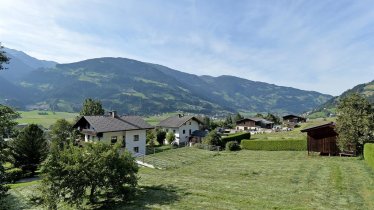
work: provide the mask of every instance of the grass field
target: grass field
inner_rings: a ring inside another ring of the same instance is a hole
[[[32,123],[39,124],[46,128],[48,128],[58,120],[63,118],[69,121],[73,122],[76,116],[78,116],[78,113],[59,112],[43,111],[19,111],[21,117],[16,120],[19,123]],[[40,115],[41,112],[46,113],[48,114],[46,114]]]
[[[271,133],[257,134],[252,135],[251,139],[256,140],[275,140],[294,139],[306,139],[306,133],[301,133],[300,131],[305,128],[322,124],[337,120],[334,118],[327,118],[321,119],[323,118],[319,118],[317,119],[312,119],[305,123],[301,123],[299,128],[296,128],[291,131],[275,132]]]
[[[181,166],[174,169],[160,170],[145,168],[140,169],[139,191],[134,202],[126,205],[111,206],[115,209],[374,209],[374,171],[362,160],[355,158],[307,156],[306,152],[274,151],[250,151],[244,150],[237,152],[222,152],[213,154],[208,151],[190,148],[175,149],[153,154],[159,158],[175,159]],[[39,183],[23,187],[19,185],[11,191],[13,201],[25,205],[29,208],[39,209],[31,204],[25,204],[25,198],[32,194]],[[180,161],[192,159],[185,164]],[[183,158],[179,155],[178,150],[183,154]]]

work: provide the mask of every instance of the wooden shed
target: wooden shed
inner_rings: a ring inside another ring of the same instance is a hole
[[[307,146],[308,154],[311,152],[318,152],[322,155],[338,155],[340,151],[337,145],[337,139],[338,133],[334,130],[335,126],[335,122],[332,122],[328,123],[312,127],[311,127],[301,130],[301,132],[307,132]]]

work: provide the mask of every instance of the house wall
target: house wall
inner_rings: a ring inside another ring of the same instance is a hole
[[[103,133],[103,137],[99,139],[98,137],[91,136],[85,135],[85,141],[93,142],[95,141],[99,141],[101,142],[110,144],[111,142],[111,138],[114,136],[118,137],[117,138],[117,142],[122,142],[123,140],[123,136],[125,136],[126,144],[126,149],[131,152],[135,154],[134,147],[138,147],[138,153],[140,153],[145,154],[146,150],[146,130],[132,130],[130,131],[109,132]],[[138,141],[134,141],[134,135],[138,135],[139,136],[139,140]]]
[[[191,119],[182,125],[179,129],[179,139],[177,139],[177,143],[179,144],[180,143],[188,142],[190,136],[195,130],[199,130],[199,125],[197,121]],[[183,130],[185,131],[183,134]]]
[[[180,127],[179,128],[165,127],[161,128],[166,132],[175,131],[174,133],[176,137],[176,140],[175,140],[178,144],[186,142],[188,142],[190,136],[195,130],[199,130],[199,125],[197,121],[191,119],[185,123]],[[185,131],[183,134],[183,130]]]

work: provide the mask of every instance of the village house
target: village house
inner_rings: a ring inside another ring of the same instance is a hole
[[[247,131],[245,130],[253,131],[257,130],[260,128],[268,129],[272,129],[275,123],[262,118],[258,118],[252,117],[250,118],[245,118],[237,121],[236,124],[236,130],[239,131]]]
[[[109,113],[109,115],[99,116],[82,116],[74,126],[76,128],[84,135],[84,142],[93,142],[97,141],[114,144],[120,141],[125,149],[135,154],[137,153],[146,154],[146,130],[154,128],[146,122],[141,118],[137,116],[125,116],[119,117],[115,111]]]
[[[334,129],[336,124],[332,122],[324,124],[320,125],[311,127],[301,130],[301,132],[306,132],[307,134],[307,146],[308,154],[311,152],[317,152],[321,154],[322,155],[338,155],[340,151],[337,145],[337,138],[338,134],[337,133]]]
[[[192,136],[193,132],[199,130],[200,126],[202,123],[199,119],[193,116],[186,116],[179,114],[180,115],[173,116],[165,119],[160,122],[157,126],[159,128],[163,130],[168,133],[168,132],[172,132],[175,134],[176,140],[175,138],[175,143],[180,144],[189,142],[191,136]]]
[[[300,116],[294,115],[290,114],[292,115],[289,115],[283,116],[283,122],[290,123],[299,124],[297,123],[302,123],[306,122],[306,118]]]

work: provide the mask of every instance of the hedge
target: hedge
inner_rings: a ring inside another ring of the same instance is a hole
[[[368,164],[370,166],[374,169],[374,143],[366,143],[364,146],[364,158],[365,160]]]
[[[307,141],[305,140],[243,140],[242,142],[241,140],[241,145],[242,149],[253,150],[258,150],[277,151],[306,151],[307,149]]]
[[[251,138],[251,135],[252,134],[244,132],[246,133],[239,133],[227,136],[228,137],[223,137],[222,140],[222,146],[225,146],[227,142],[234,141],[238,142],[240,144],[241,141],[245,139],[248,140]]]

